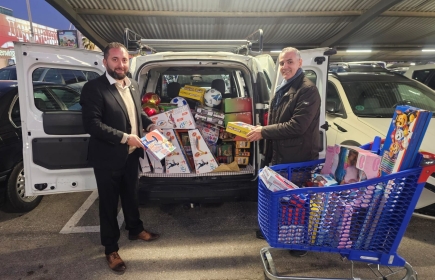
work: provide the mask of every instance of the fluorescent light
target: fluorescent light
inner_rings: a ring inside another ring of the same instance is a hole
[[[363,52],[368,53],[373,51],[370,49],[359,49],[361,50],[355,49],[349,49],[345,51],[348,52]]]
[[[435,52],[435,49],[422,49],[422,52]]]
[[[271,50],[270,53],[279,53],[282,51],[280,50]]]

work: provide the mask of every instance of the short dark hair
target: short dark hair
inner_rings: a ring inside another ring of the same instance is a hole
[[[104,55],[104,59],[107,59],[110,49],[115,48],[122,48],[126,50],[128,54],[128,51],[126,47],[121,43],[117,42],[112,42],[107,45],[106,46],[103,51]]]

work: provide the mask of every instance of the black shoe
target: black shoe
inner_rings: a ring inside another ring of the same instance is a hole
[[[265,238],[261,230],[257,230],[256,233],[256,238],[261,239],[263,239],[264,241]]]
[[[307,255],[307,251],[303,250],[289,250],[290,255],[294,256],[295,257],[302,257]]]

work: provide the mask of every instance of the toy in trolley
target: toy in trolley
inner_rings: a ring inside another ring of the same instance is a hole
[[[324,187],[312,187],[272,192],[259,178],[258,195],[258,217],[260,228],[270,247],[261,248],[261,256],[263,261],[265,277],[269,279],[321,279],[308,277],[278,276],[270,250],[272,248],[337,253],[352,262],[352,278],[339,278],[343,279],[358,279],[353,277],[353,261],[364,262],[382,266],[401,267],[406,269],[406,275],[404,279],[417,279],[417,274],[405,260],[397,254],[398,247],[405,232],[420,194],[427,179],[435,170],[434,160],[435,156],[425,152],[424,159],[421,153],[413,168],[388,175],[352,184]],[[270,168],[297,185],[301,186],[321,171],[324,160],[318,160],[303,163],[275,165]],[[364,148],[370,148],[367,144]]]

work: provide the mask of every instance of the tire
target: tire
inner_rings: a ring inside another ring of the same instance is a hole
[[[42,199],[42,196],[25,196],[25,176],[24,171],[23,162],[19,162],[14,168],[8,180],[6,190],[6,196],[7,200],[5,209],[4,210],[8,212],[27,212],[32,210],[37,207]]]
[[[342,141],[341,145],[345,145],[354,146],[360,147],[362,145],[357,142],[352,140],[347,140],[343,142]]]

